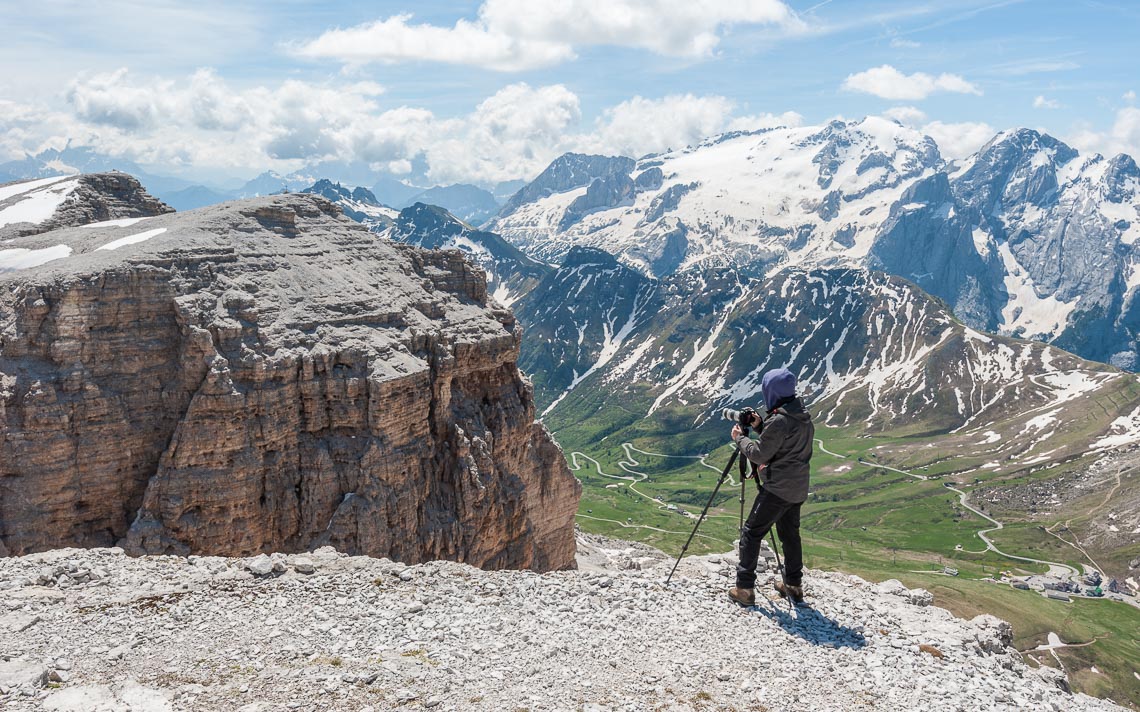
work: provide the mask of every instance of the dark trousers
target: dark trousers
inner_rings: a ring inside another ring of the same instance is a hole
[[[737,569],[736,587],[750,589],[755,587],[757,562],[762,542],[774,523],[783,549],[784,582],[789,585],[801,585],[803,570],[802,545],[799,531],[801,503],[792,504],[762,489],[757,496],[742,531],[739,548],[739,563]]]

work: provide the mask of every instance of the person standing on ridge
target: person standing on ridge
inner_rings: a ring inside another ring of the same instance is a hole
[[[754,440],[745,436],[739,424],[732,428],[731,437],[744,457],[763,468],[758,475],[763,483],[741,532],[736,586],[729,590],[730,600],[742,605],[753,605],[755,601],[756,568],[762,540],[774,524],[785,553],[783,580],[775,583],[775,588],[781,597],[790,596],[797,603],[803,600],[802,578],[803,572],[802,546],[799,529],[801,505],[807,498],[815,429],[810,414],[796,395],[796,376],[784,367],[764,373],[761,386],[768,418],[762,422],[759,415],[754,416],[753,425],[759,438]]]

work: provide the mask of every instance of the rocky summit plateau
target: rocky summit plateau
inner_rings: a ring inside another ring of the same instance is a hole
[[[132,554],[215,554],[239,556],[268,551],[297,552],[331,544],[339,550],[415,562],[444,558],[489,568],[561,569],[574,564],[573,520],[581,489],[547,430],[536,422],[532,388],[516,368],[521,334],[512,313],[487,298],[485,277],[456,251],[429,251],[382,241],[321,196],[292,194],[239,201],[185,213],[165,214],[164,206],[131,217],[93,212],[94,222],[73,228],[49,224],[6,239],[0,250],[0,555],[18,555],[66,547],[120,546]],[[58,208],[72,194],[48,196]],[[30,216],[49,222],[58,209]],[[16,198],[19,186],[2,188]]]
[[[1032,667],[1010,646],[1010,625],[986,614],[965,621],[936,606],[929,593],[890,581],[875,585],[853,576],[809,571],[807,580],[808,607],[793,607],[771,595],[747,610],[728,603],[724,592],[735,563],[728,554],[687,558],[669,586],[662,582],[673,561],[647,546],[585,536],[579,542],[579,570],[562,572],[488,571],[449,561],[410,566],[385,559],[346,556],[326,547],[310,554],[242,558],[154,556],[127,558],[120,549],[62,550],[0,560],[0,626],[6,643],[0,654],[0,702],[6,710],[161,712],[172,710],[267,712],[271,710],[643,710],[1120,710],[1112,703],[1069,691],[1063,673],[1050,667]]]

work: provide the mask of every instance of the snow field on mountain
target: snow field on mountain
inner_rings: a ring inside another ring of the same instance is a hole
[[[1080,300],[1079,297],[1067,303],[1059,300],[1052,295],[1042,298],[1038,296],[1032,280],[1024,271],[1013,255],[1007,242],[998,245],[998,252],[1006,266],[1005,287],[1010,298],[1002,312],[1006,324],[1025,329],[1025,336],[1029,337],[1041,335],[1052,336],[1061,331]]]
[[[857,142],[847,147],[836,141],[835,158],[840,164],[823,187],[817,156],[823,146],[818,128],[780,129],[709,141],[696,147],[669,152],[654,159],[667,177],[660,189],[639,193],[631,204],[593,211],[563,232],[558,227],[568,205],[587,191],[584,187],[551,196],[522,207],[498,225],[503,234],[543,256],[557,255],[573,244],[596,246],[621,255],[624,260],[648,272],[652,268],[633,253],[646,238],[683,224],[688,232],[688,252],[678,270],[724,261],[727,252],[743,248],[754,258],[776,258],[789,266],[819,260],[852,265],[867,254],[876,230],[910,181],[899,176],[917,171],[910,163],[925,139],[921,134],[884,119],[867,118],[850,132]],[[679,200],[677,206],[655,222],[646,222],[646,215],[658,197],[679,186],[693,186]],[[832,240],[839,230],[853,230],[854,245],[847,248]],[[832,194],[836,215],[826,220],[818,214],[824,201]],[[799,230],[812,229],[807,244],[797,245]],[[758,232],[774,229],[785,234],[758,238]],[[867,160],[885,165],[864,166]]]
[[[0,272],[19,270],[38,266],[54,260],[65,258],[71,255],[73,249],[67,245],[60,244],[52,247],[38,249],[16,248],[0,250]]]
[[[157,228],[114,240],[95,249],[98,250],[114,250],[128,245],[140,243],[167,232],[167,228]]]
[[[5,186],[0,186],[0,202],[3,202],[15,196],[35,191],[47,186],[72,178],[72,176],[57,176],[27,181],[16,182]]]
[[[1111,424],[1107,434],[1095,442],[1093,446],[1093,450],[1104,450],[1133,444],[1140,440],[1140,407],[1131,413],[1117,418]]]
[[[0,207],[0,227],[17,223],[27,223],[38,224],[48,220],[79,185],[79,180],[75,178],[66,181],[67,176],[21,183],[0,189],[0,203],[9,203],[4,207]]]
[[[133,218],[123,218],[90,223],[80,226],[85,229],[111,227],[116,227],[123,228],[132,226],[142,221],[149,219],[148,217],[137,217]]]

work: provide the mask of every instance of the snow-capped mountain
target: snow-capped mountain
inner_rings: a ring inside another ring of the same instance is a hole
[[[1043,343],[982,334],[960,323],[943,304],[904,279],[862,269],[787,269],[761,281],[732,269],[692,270],[654,281],[595,249],[575,248],[557,271],[514,307],[525,331],[520,367],[533,375],[539,408],[555,430],[585,422],[605,424],[599,436],[628,427],[648,428],[657,433],[690,432],[714,419],[720,407],[759,404],[761,374],[772,368],[786,366],[801,376],[801,392],[807,394],[820,421],[830,425],[860,425],[865,432],[938,433],[955,442],[976,441],[990,431],[1003,434],[990,444],[1013,469],[1113,445],[1122,439],[1140,437],[1140,385],[1134,375],[1092,363]]]
[[[910,279],[951,305],[956,315],[972,327],[1048,341],[1094,359],[1133,369],[1140,365],[1140,308],[1133,306],[1140,281],[1140,258],[1133,246],[1140,234],[1140,173],[1131,157],[1084,156],[1057,140],[1027,129],[1001,133],[965,162],[945,162],[932,139],[892,121],[874,117],[855,122],[833,121],[827,126],[729,133],[688,148],[637,160],[565,155],[512,198],[488,227],[539,259],[559,261],[576,245],[606,249],[628,265],[656,278],[711,267],[733,267],[767,277],[789,268],[872,267]]]
[[[457,249],[465,253],[471,261],[480,266],[486,274],[488,292],[503,305],[510,306],[522,296],[532,291],[553,269],[547,265],[532,259],[496,234],[478,230],[461,221],[441,207],[417,203],[400,211],[388,228],[378,231],[381,236],[395,241],[432,249]]]
[[[531,237],[538,243],[551,236],[550,226],[541,221],[531,223],[538,217],[529,207],[550,198],[572,192],[584,194],[587,188],[596,180],[606,183],[610,180],[623,181],[636,166],[634,160],[623,157],[612,157],[567,153],[557,159],[532,181],[520,189],[505,203],[497,219],[489,224],[492,229],[517,228],[516,232],[509,237],[514,242],[527,242]],[[505,220],[524,207],[528,210],[511,223]],[[571,199],[562,208],[568,207]],[[524,229],[529,224],[532,230]]]
[[[1140,281],[1140,257],[1133,245],[1140,236],[1140,174],[1131,156],[1085,156],[1049,136],[1026,129],[999,134],[970,159],[913,185],[882,226],[867,264],[908,277],[928,291],[949,301],[959,317],[978,327],[1047,341],[1094,359],[1131,369],[1137,368],[1137,338],[1140,329],[1140,315],[1134,306]]]
[[[557,259],[574,245],[598,247],[622,256],[623,261],[657,277],[693,267],[766,263],[852,264],[869,251],[876,229],[910,183],[944,165],[934,142],[916,131],[884,119],[870,118],[858,123],[834,122],[822,128],[779,129],[725,134],[696,146],[638,160],[610,159],[606,173],[579,171],[583,179],[553,187],[541,177],[534,182],[546,190],[523,189],[489,226],[513,242],[546,258]]]
[[[361,186],[351,189],[326,179],[321,179],[301,192],[321,195],[340,206],[346,215],[356,221],[364,224],[374,231],[386,229],[392,225],[398,215],[398,211],[380,204],[370,190]]]
[[[564,258],[561,266],[550,273],[515,304],[514,311],[525,327],[519,365],[533,380],[537,401],[544,410],[550,411],[557,405],[560,395],[571,391],[589,376],[606,367],[638,322],[664,306],[658,282],[622,264],[610,253],[593,248],[574,247]]]

